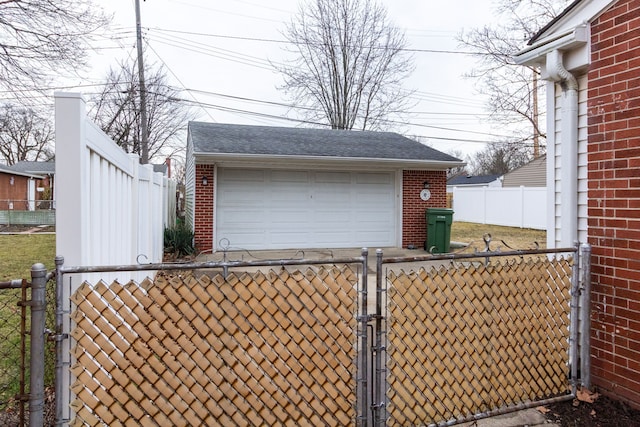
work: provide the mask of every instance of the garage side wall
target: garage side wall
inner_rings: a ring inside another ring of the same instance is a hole
[[[446,171],[403,170],[402,194],[403,196],[402,211],[402,246],[407,247],[411,245],[418,247],[423,247],[426,239],[426,209],[431,207],[438,208],[446,208]],[[431,195],[430,199],[425,201],[421,199],[420,193],[425,187],[425,182],[428,182]]]
[[[195,167],[195,194],[194,235],[195,245],[198,251],[205,252],[209,252],[213,250],[214,203],[214,177],[215,165],[207,165],[197,164]],[[203,185],[203,177],[207,177],[207,186]]]

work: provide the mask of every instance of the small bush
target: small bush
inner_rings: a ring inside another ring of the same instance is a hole
[[[172,253],[177,257],[195,254],[195,249],[193,243],[194,237],[194,233],[183,224],[180,224],[170,228],[165,228],[164,235],[164,251],[167,252]]]

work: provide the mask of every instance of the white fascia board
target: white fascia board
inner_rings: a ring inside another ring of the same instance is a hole
[[[5,169],[0,169],[0,173],[5,173],[9,175],[12,175],[25,177],[35,179],[44,179],[44,177],[49,174],[47,174],[41,175],[43,174],[36,174],[28,172],[21,172]]]
[[[375,168],[396,169],[400,168],[405,169],[442,170],[467,165],[462,161],[446,161],[424,160],[398,159],[363,158],[343,157],[301,156],[286,156],[251,154],[236,154],[204,153],[193,153],[196,164],[215,164],[222,167],[240,167],[263,168],[267,167],[284,168],[295,168],[299,167],[324,169],[335,168],[347,168],[368,169]]]
[[[562,51],[569,51],[585,45],[588,40],[588,29],[584,23],[561,34],[555,34],[547,38],[540,40],[533,45],[521,51],[514,56],[514,60],[516,64],[528,66],[536,66],[545,65],[547,53],[555,50]]]

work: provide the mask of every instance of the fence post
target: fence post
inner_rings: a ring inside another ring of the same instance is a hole
[[[360,340],[360,344],[358,354],[360,365],[357,377],[360,384],[358,388],[360,393],[356,396],[358,407],[358,414],[357,427],[369,427],[369,417],[368,380],[369,376],[368,363],[369,352],[368,337],[368,320],[369,322],[368,305],[368,248],[363,248],[361,252],[362,260],[362,276],[360,294],[360,313],[358,317],[358,329],[357,333]]]
[[[32,283],[31,298],[31,328],[30,375],[29,406],[30,417],[29,418],[29,427],[39,427],[43,426],[44,414],[44,367],[45,363],[44,356],[45,334],[46,280],[47,272],[45,266],[40,263],[35,263],[31,269],[31,279]]]
[[[578,357],[579,335],[578,337],[580,306],[580,285],[579,280],[580,252],[578,242],[575,242],[575,256],[572,268],[571,288],[570,297],[570,313],[569,346],[570,380],[573,395],[575,396],[577,391],[578,371]]]
[[[581,246],[582,276],[582,285],[580,291],[581,302],[580,325],[580,336],[581,382],[584,388],[591,389],[590,337],[591,325],[590,319],[591,311],[591,245],[584,242]]]

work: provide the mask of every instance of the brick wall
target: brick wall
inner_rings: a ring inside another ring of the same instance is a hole
[[[194,223],[195,245],[198,251],[205,252],[211,252],[213,248],[214,201],[214,165],[207,165],[197,164],[195,168],[195,208]],[[202,181],[203,176],[207,177],[208,182],[206,186],[203,186]]]
[[[588,237],[593,247],[592,268],[592,372],[594,385],[605,391],[640,407],[640,57],[637,52],[640,47],[640,1],[620,0],[591,24],[592,59],[588,75]]]
[[[0,210],[6,210],[10,209],[19,210],[28,210],[28,205],[27,199],[28,197],[28,178],[24,176],[19,176],[6,173],[0,173]]]
[[[419,247],[423,247],[426,239],[426,220],[425,213],[427,208],[432,207],[442,208],[446,207],[446,171],[438,171],[404,170],[403,175],[402,191],[403,197],[403,215],[402,246],[405,247],[412,245]],[[424,187],[425,180],[429,182],[429,189],[431,193],[431,198],[427,201],[423,201],[420,197],[420,192]]]

